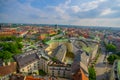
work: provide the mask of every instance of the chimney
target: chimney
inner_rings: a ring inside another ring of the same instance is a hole
[[[3,66],[5,66],[5,62],[3,62]]]
[[[7,65],[10,65],[11,63],[12,62],[7,62]]]

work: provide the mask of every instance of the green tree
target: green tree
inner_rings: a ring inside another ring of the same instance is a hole
[[[2,43],[3,51],[10,51],[10,48],[8,43],[7,42],[3,42],[5,43]]]
[[[116,46],[112,44],[107,44],[106,47],[107,51],[111,52],[115,52],[116,50]]]
[[[88,68],[89,74],[89,80],[96,80],[96,73],[94,67],[90,67]]]
[[[39,70],[39,75],[44,76],[46,75],[46,72],[42,70]]]
[[[17,43],[18,42],[20,42],[24,39],[20,37],[18,38],[16,38]]]
[[[107,59],[110,64],[113,64],[116,59],[120,59],[120,57],[115,54],[113,54],[109,55],[109,57]]]
[[[13,43],[8,43],[9,47],[10,50],[8,50],[12,53],[16,53],[17,51],[18,46],[17,45],[16,43],[12,42]]]
[[[18,49],[22,49],[23,46],[22,43],[18,42],[16,43],[18,47]]]
[[[116,53],[116,56],[117,54],[120,58],[120,52]]]
[[[4,52],[0,51],[0,59],[3,59],[3,53]]]
[[[8,60],[12,58],[12,53],[8,52],[9,51],[4,51],[3,54],[3,58],[4,60]]]
[[[13,54],[16,54],[21,53],[21,50],[23,46],[21,42],[22,40],[22,38],[18,38],[14,36],[9,37],[11,36],[7,37],[0,37],[1,40],[0,41],[2,40],[2,42],[0,42],[0,47],[2,47],[2,51],[7,51]],[[10,42],[9,43],[9,41],[10,41]]]
[[[17,54],[23,52],[21,50],[23,46],[21,42],[22,40],[22,38],[18,38],[14,36],[4,36],[0,37],[0,50],[1,48],[0,53],[0,59],[4,60],[6,62],[12,60],[12,56],[16,55]]]

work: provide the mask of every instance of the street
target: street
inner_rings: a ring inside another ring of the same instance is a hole
[[[109,71],[111,68],[111,64],[110,66],[107,62],[106,56],[105,49],[104,47],[101,47],[101,53],[99,57],[95,66],[96,74],[96,80],[108,80],[109,76]]]

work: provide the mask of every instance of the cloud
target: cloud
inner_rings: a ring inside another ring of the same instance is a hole
[[[52,2],[56,2],[54,3],[47,3],[51,1],[47,0],[39,0],[41,1],[35,0],[0,0],[0,22],[14,22],[19,23],[17,22],[32,23],[40,23],[63,24],[70,24],[87,25],[102,25],[104,26],[109,25],[119,26],[120,24],[120,23],[118,23],[120,20],[120,14],[119,5],[120,0],[111,0],[113,1],[107,0],[51,0]],[[36,2],[38,1],[39,3]],[[38,4],[41,3],[40,5]],[[44,8],[43,6],[44,4]]]
[[[68,8],[69,10],[69,5],[71,2],[71,0],[66,0],[64,3],[60,4],[57,6],[48,6],[48,8],[53,8],[51,9],[55,10],[57,16],[58,16],[62,19],[69,19],[70,16],[69,15],[66,11]]]
[[[82,12],[85,12],[96,9],[97,7],[98,9],[99,4],[100,4],[106,1],[107,0],[96,0],[89,2],[79,4],[81,5],[78,4],[74,5],[76,4],[72,5],[71,6],[72,0],[67,0],[63,3],[61,3],[57,6],[47,6],[47,8],[52,8],[54,13],[55,10],[57,16],[58,16],[62,19],[67,19],[65,20],[72,18],[70,17],[74,17],[74,15],[72,14],[78,15]]]
[[[119,24],[120,18],[111,18],[113,19],[101,18],[100,19],[98,18],[89,19],[85,18],[87,19],[78,19],[74,22],[72,24],[78,25],[91,26],[99,26],[112,27],[120,27],[120,22]]]
[[[111,14],[118,12],[113,10],[109,8],[104,10],[103,10],[100,15],[101,16],[103,16]]]
[[[118,4],[118,7],[120,7],[120,4]]]
[[[58,6],[54,6],[56,11],[61,13],[65,13],[63,12],[67,11],[65,10],[69,8],[69,4],[71,3],[71,0],[66,0],[65,3],[59,4]]]
[[[55,11],[59,13],[64,14],[66,12],[59,6],[57,7],[55,7]]]
[[[76,13],[80,11],[80,7],[76,5],[77,6],[73,6],[71,7],[72,11]]]
[[[94,0],[94,1],[82,3],[79,5],[77,5],[69,6],[69,9],[70,7],[74,14],[75,13],[82,12],[86,12],[92,10],[93,10],[99,7],[100,4],[107,1],[108,0]]]
[[[87,11],[92,10],[98,8],[98,6],[102,3],[106,1],[107,0],[95,0],[87,3],[83,3],[80,7],[81,7],[81,13],[83,11]]]
[[[25,4],[18,2],[20,1],[14,0],[6,0],[8,1],[4,1],[3,0],[2,5],[5,5],[1,7],[1,10],[5,11],[1,14],[4,14],[4,16],[2,15],[0,15],[0,17],[3,17],[4,19],[6,17],[6,15],[7,17],[6,21],[8,19],[10,19],[10,21],[20,22],[19,21],[21,22],[23,21],[27,22],[31,20],[29,19],[33,20],[31,19],[35,20],[37,18],[46,17],[45,13],[39,9],[37,8],[35,8],[30,5],[30,1],[28,0],[28,2],[24,3]],[[13,3],[14,3],[16,4],[13,5],[9,5]],[[8,17],[7,15],[9,15]]]
[[[64,5],[64,6],[68,6],[71,2],[71,0],[67,0]]]

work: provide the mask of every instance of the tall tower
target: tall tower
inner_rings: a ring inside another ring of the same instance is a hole
[[[2,28],[2,24],[0,24],[0,31]]]
[[[57,23],[56,25],[55,23],[55,29],[59,28],[58,27]]]

